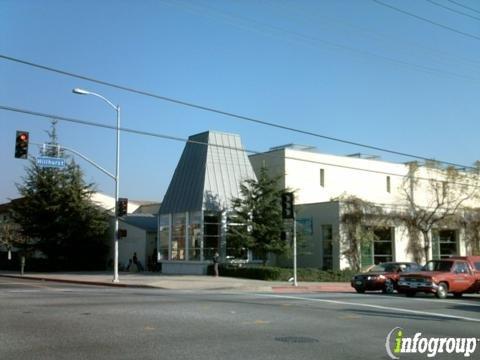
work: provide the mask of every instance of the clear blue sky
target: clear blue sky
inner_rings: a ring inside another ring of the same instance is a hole
[[[479,159],[480,113],[480,40],[449,31],[400,13],[369,0],[268,0],[263,1],[225,0],[75,1],[55,0],[0,0],[0,54],[10,56],[210,107],[354,141],[468,165]],[[183,137],[211,129],[241,134],[245,148],[261,151],[286,143],[310,144],[327,153],[342,154],[372,151],[250,123],[169,103],[41,70],[0,59],[0,105],[15,107],[114,125],[115,112],[99,99],[71,94],[72,87],[82,87],[102,94],[122,107],[122,126]],[[183,143],[122,133],[121,156],[121,195],[132,199],[161,200],[184,147]],[[21,181],[27,162],[13,158],[15,129],[29,130],[33,142],[44,142],[49,120],[0,110],[0,203],[17,196],[15,183]],[[60,142],[81,152],[112,171],[114,167],[114,131],[60,122],[58,128]],[[441,0],[434,1],[479,19],[455,13],[423,0],[381,0],[386,3],[480,38],[480,14]],[[113,181],[80,159],[88,181],[96,182],[100,191],[113,195]],[[472,0],[457,1],[480,11],[480,3]],[[376,152],[385,159],[399,161],[410,160]],[[29,153],[38,154],[33,145]]]

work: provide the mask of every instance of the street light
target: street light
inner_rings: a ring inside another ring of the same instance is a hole
[[[101,95],[93,92],[78,88],[73,88],[72,92],[79,95],[92,95],[98,97],[104,101],[113,108],[116,112],[116,160],[115,175],[114,179],[115,183],[115,216],[114,239],[114,272],[113,283],[119,283],[118,270],[118,232],[119,226],[117,206],[118,207],[119,192],[120,174],[119,176],[120,156],[119,150],[120,144],[120,105],[115,105],[110,101]]]

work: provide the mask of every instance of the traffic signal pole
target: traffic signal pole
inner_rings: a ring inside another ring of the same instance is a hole
[[[297,279],[297,255],[296,232],[296,215],[294,205],[294,192],[284,192],[281,197],[282,215],[283,219],[293,220],[293,270],[294,274],[293,279],[293,286],[298,286]]]
[[[293,267],[294,279],[293,286],[297,287],[298,286],[297,279],[297,235],[296,227],[297,229],[296,222],[296,214],[294,210],[293,215]]]
[[[119,243],[118,245],[119,237],[119,217],[118,213],[119,203],[118,204],[119,196],[120,172],[119,173],[120,161],[120,105],[114,106],[116,113],[116,156],[115,179],[115,216],[114,239],[114,272],[113,283],[119,283],[118,267]]]

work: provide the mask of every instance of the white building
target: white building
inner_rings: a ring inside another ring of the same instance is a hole
[[[382,161],[374,157],[367,157],[356,154],[349,156],[340,156],[324,154],[311,147],[295,145],[287,145],[271,149],[267,152],[250,156],[250,160],[257,175],[262,166],[266,167],[272,176],[279,176],[281,186],[295,192],[295,200],[297,212],[297,221],[306,240],[306,252],[299,257],[299,266],[340,269],[350,267],[350,259],[344,254],[347,241],[342,218],[346,208],[343,199],[353,196],[378,206],[388,213],[409,211],[413,207],[417,209],[432,209],[439,204],[439,197],[443,203],[440,213],[458,205],[473,207],[479,207],[477,195],[478,172],[459,171],[457,177],[451,176],[450,170],[439,168],[435,163],[419,166],[415,163],[405,164]],[[363,266],[384,261],[413,261],[415,255],[410,248],[410,237],[405,225],[393,223],[372,228],[376,238],[371,245],[362,247],[361,261]],[[469,250],[461,227],[446,228],[442,225],[431,230],[431,244],[427,258],[438,258],[453,255],[465,255]]]
[[[153,266],[152,263],[156,263],[157,235],[158,221],[157,214],[160,206],[159,202],[133,200],[129,198],[127,210],[127,214],[119,219],[119,229],[127,232],[126,236],[119,239],[119,250],[118,257],[120,270],[123,270],[127,268],[129,261],[133,259],[134,252],[145,270],[152,270]],[[106,210],[111,214],[110,221],[110,229],[111,235],[107,241],[107,244],[110,248],[109,258],[113,260],[113,238],[114,220],[115,198],[100,192],[94,192],[91,197],[91,201],[98,206]]]

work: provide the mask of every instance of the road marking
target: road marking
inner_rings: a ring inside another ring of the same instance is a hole
[[[440,304],[456,304],[469,306],[474,307],[480,307],[480,304],[466,301],[467,300],[454,300],[451,298],[444,299],[442,300],[434,298],[418,298],[416,297],[412,298],[397,296],[383,296],[382,294],[380,298],[377,293],[377,295],[373,294],[364,294],[361,296],[368,296],[372,298],[383,299],[387,299],[395,300],[399,299],[411,301],[419,301],[430,302]],[[471,298],[473,299],[477,299],[477,298]],[[478,298],[478,300],[480,300],[480,298]]]
[[[254,320],[256,321],[251,322],[253,321],[242,322],[242,325],[265,325],[270,324],[270,321],[258,320]]]
[[[439,304],[453,304],[469,306],[474,307],[480,307],[480,304],[470,303],[466,301],[462,301],[446,299],[444,300],[437,299],[417,298],[409,298],[409,300],[418,301],[431,302]]]
[[[344,305],[370,308],[407,313],[436,317],[452,319],[469,321],[476,322],[480,322],[480,318],[474,318],[462,316],[454,315],[443,314],[439,313],[416,310],[394,307],[378,305],[350,302],[344,301],[323,299],[313,298],[307,298],[296,296],[279,295],[261,294],[255,294],[256,296],[283,299],[299,300],[317,302],[327,303],[339,305]]]
[[[344,320],[352,320],[359,319],[363,318],[361,316],[353,315],[346,315],[344,316],[340,316],[339,319]]]

